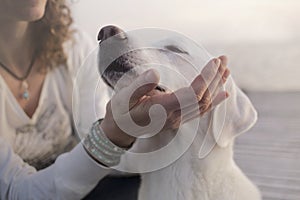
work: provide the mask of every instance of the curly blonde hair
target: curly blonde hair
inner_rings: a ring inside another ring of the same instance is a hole
[[[64,53],[63,43],[72,38],[73,31],[70,27],[73,22],[70,9],[66,4],[66,0],[48,0],[43,18],[37,21],[32,23],[33,29],[33,33],[35,38],[40,38],[36,40],[35,47],[37,51],[36,58],[42,63],[41,70],[43,71],[54,68],[61,65],[67,66],[67,56],[65,52]]]

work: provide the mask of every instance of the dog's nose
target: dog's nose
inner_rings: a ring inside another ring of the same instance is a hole
[[[121,29],[115,26],[111,25],[107,26],[106,26],[102,28],[99,32],[98,37],[98,41],[102,42],[110,37],[115,36],[119,39],[126,39],[126,35],[124,31]]]

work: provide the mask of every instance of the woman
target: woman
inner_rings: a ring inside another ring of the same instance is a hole
[[[97,155],[80,143],[76,145],[76,140],[72,130],[72,117],[71,104],[72,82],[74,75],[92,46],[80,32],[71,28],[72,20],[69,9],[66,5],[64,0],[0,0],[0,140],[0,199],[80,199],[93,189],[99,181],[110,172],[108,160],[94,159]],[[175,128],[180,117],[175,111],[180,108],[173,94],[164,94],[160,96],[144,98],[142,97],[155,88],[159,79],[157,74],[153,71],[149,71],[140,76],[136,81],[121,91],[113,97],[122,103],[122,93],[130,92],[136,90],[138,86],[144,85],[138,89],[131,101],[131,114],[142,122],[148,122],[148,112],[147,108],[154,104],[163,104],[167,106],[168,118],[166,128]],[[207,76],[210,81],[210,85],[204,83],[203,76],[199,75],[190,86],[195,92],[203,109],[202,114],[209,110],[212,102],[209,97],[208,88],[216,82],[224,82],[229,73],[226,67],[226,57],[214,60],[216,67],[208,66],[202,75]],[[105,94],[99,103],[99,109],[105,116],[101,123],[92,125],[96,129],[100,128],[104,134],[102,139],[111,141],[115,147],[128,148],[135,141],[134,137],[127,134],[120,130],[113,119],[110,105],[105,109],[106,98]],[[213,99],[216,104],[222,102],[228,95],[222,94]],[[152,84],[143,85],[144,80],[151,80]],[[217,72],[223,76],[216,76]],[[70,150],[70,153],[61,154]],[[92,141],[85,139],[87,143]],[[187,89],[183,87],[182,92]]]

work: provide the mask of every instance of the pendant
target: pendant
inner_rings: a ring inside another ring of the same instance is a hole
[[[29,100],[30,95],[29,94],[28,87],[29,89],[28,83],[25,81],[22,82],[22,87],[24,91],[21,96],[23,99],[28,100]]]

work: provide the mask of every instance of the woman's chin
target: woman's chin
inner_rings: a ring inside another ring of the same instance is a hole
[[[40,9],[42,8],[37,9],[33,8],[27,8],[29,9],[24,9],[22,13],[20,13],[20,16],[18,18],[22,21],[26,21],[30,22],[35,21],[40,19],[44,16],[45,10],[46,9]]]

